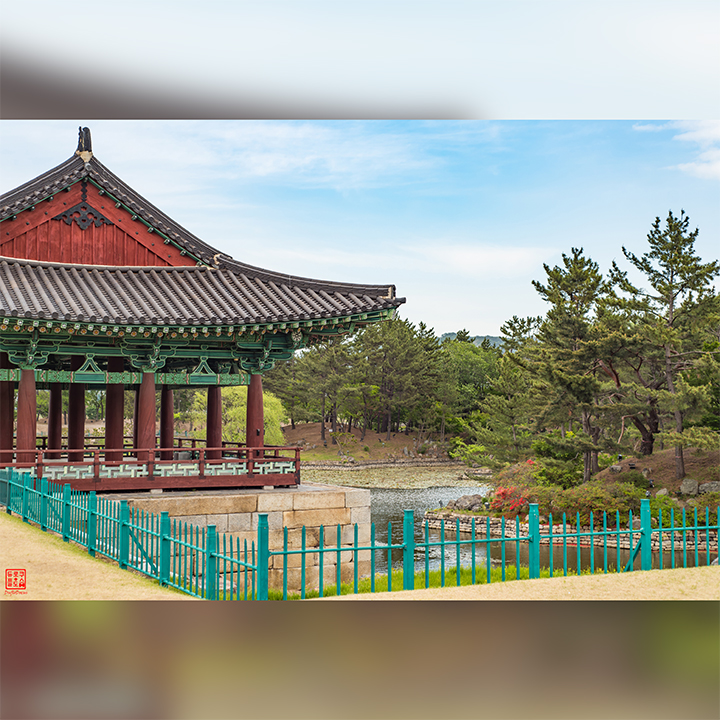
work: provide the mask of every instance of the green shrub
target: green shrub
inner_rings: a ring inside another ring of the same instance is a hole
[[[557,459],[549,457],[543,457],[536,462],[537,467],[533,474],[534,479],[539,483],[545,485],[554,485],[566,488],[572,487],[582,482],[583,476],[583,472],[582,465],[576,461],[569,461]]]
[[[658,511],[662,509],[663,525],[670,516],[671,509],[675,511],[675,516],[680,511],[681,507],[676,499],[668,495],[650,497],[650,504],[651,514],[653,518],[658,517]]]
[[[697,508],[699,516],[705,517],[706,509],[709,509],[711,517],[715,516],[720,506],[720,492],[710,492],[701,494],[689,500],[687,503],[692,513],[696,507]]]
[[[641,471],[635,470],[629,470],[622,475],[623,481],[634,484],[637,487],[641,489],[646,490],[650,488],[650,483],[649,479],[645,477]]]
[[[616,454],[604,453],[602,452],[598,454],[598,463],[600,471],[604,470],[618,462],[618,455]]]

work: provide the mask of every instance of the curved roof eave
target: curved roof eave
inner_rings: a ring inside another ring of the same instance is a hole
[[[168,237],[179,247],[211,267],[225,269],[237,274],[243,274],[291,288],[298,287],[319,291],[348,293],[396,299],[398,305],[403,303],[405,299],[397,299],[394,284],[369,285],[329,281],[298,276],[277,272],[243,263],[204,242],[177,223],[134,190],[105,166],[93,155],[86,161],[77,153],[64,162],[39,176],[10,191],[0,195],[0,222],[10,218],[85,178],[89,178],[107,193],[113,196],[144,221]]]

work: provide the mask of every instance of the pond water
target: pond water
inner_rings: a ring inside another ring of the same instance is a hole
[[[434,487],[418,489],[371,489],[371,517],[375,527],[375,539],[378,544],[386,544],[388,536],[388,524],[391,523],[392,543],[401,545],[404,510],[414,510],[416,544],[426,540],[423,519],[425,511],[439,508],[464,495],[475,494],[485,495],[490,490],[489,486]],[[564,557],[566,557],[568,570],[576,570],[579,564],[581,569],[603,569],[605,560],[604,550],[602,546],[576,548],[570,545],[564,550],[561,543],[553,547],[552,563],[554,570],[562,572]],[[505,542],[505,566],[528,566],[528,543],[517,543]],[[612,571],[618,563],[624,568],[630,560],[630,551],[620,549],[619,558],[615,547],[607,547],[607,568]],[[459,549],[454,545],[446,545],[444,563],[446,568],[456,567]],[[429,569],[440,569],[442,548],[432,546],[429,550]],[[470,566],[472,562],[472,546],[468,544],[459,547],[460,566]],[[486,564],[486,544],[478,544],[475,549],[475,562],[477,567],[484,568]],[[387,553],[377,552],[375,556],[376,572],[387,573],[388,561]],[[490,549],[492,565],[499,565],[503,555],[501,543],[492,542]],[[425,570],[425,548],[416,549],[415,560],[416,573]],[[550,550],[548,545],[540,545],[540,567],[550,567]],[[393,569],[402,569],[402,550],[392,550],[391,561]],[[454,525],[448,521],[445,536],[446,541],[455,540]],[[684,562],[682,550],[677,550],[675,554],[675,566],[682,566]],[[429,535],[431,542],[440,541],[440,531],[430,529]],[[695,554],[693,550],[687,552],[687,566],[695,566]],[[652,567],[660,567],[660,553],[652,552]],[[667,551],[663,556],[663,565],[670,568],[672,560],[671,554]],[[514,522],[508,522],[508,535],[515,535]],[[700,551],[699,564],[705,565],[705,551]],[[461,539],[471,539],[469,534],[461,533]],[[639,568],[640,557],[635,561],[635,567]]]
[[[424,538],[423,518],[426,511],[443,507],[450,501],[469,494],[487,494],[490,490],[489,486],[474,486],[436,487],[412,489],[371,489],[371,518],[375,526],[375,536],[377,544],[386,543],[388,538],[388,524],[391,523],[392,543],[400,544],[402,540],[402,525],[405,510],[414,510],[416,542],[422,542]],[[383,553],[376,553],[376,566],[378,572],[387,572],[387,555]],[[430,557],[430,568],[435,569],[440,567],[440,548],[431,548]],[[392,568],[402,568],[402,550],[392,550]],[[417,551],[416,556],[416,571],[424,570],[425,554]],[[466,554],[461,547],[461,564],[469,563],[471,558],[469,548]],[[439,531],[430,531],[431,538],[439,540]],[[446,555],[453,549],[453,565],[455,561],[454,549],[448,547]]]

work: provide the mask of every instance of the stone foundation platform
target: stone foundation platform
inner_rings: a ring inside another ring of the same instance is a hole
[[[319,548],[320,526],[324,527],[323,547],[337,548],[337,527],[340,526],[340,547],[353,547],[356,523],[358,528],[358,545],[370,545],[370,490],[307,483],[289,488],[248,489],[125,493],[121,495],[104,495],[111,500],[126,500],[131,508],[157,514],[167,511],[171,519],[199,527],[215,526],[219,536],[238,537],[241,547],[246,539],[249,548],[257,539],[258,513],[268,513],[270,551],[283,549],[283,528],[288,527],[288,550],[301,549],[302,526],[306,527],[306,549]],[[294,554],[287,557],[288,587],[289,591],[300,591],[302,554]],[[317,588],[319,583],[319,553],[308,552],[305,557],[306,589]],[[325,552],[323,562],[323,580],[326,585],[335,583],[337,576],[337,552]],[[283,589],[283,557],[271,557],[269,576],[270,588]],[[341,555],[341,578],[343,582],[352,581],[355,569],[353,553],[344,551]],[[358,574],[362,577],[370,574],[370,551],[359,551],[358,556]],[[224,541],[219,537],[219,547]]]

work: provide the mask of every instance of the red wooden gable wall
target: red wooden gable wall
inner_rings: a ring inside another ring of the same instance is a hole
[[[74,221],[69,225],[62,219],[53,218],[83,201],[82,197],[83,183],[78,182],[66,191],[59,192],[52,200],[42,201],[32,210],[27,210],[0,224],[0,256],[55,262],[116,266],[180,266],[195,265],[196,261],[185,255],[173,244],[165,244],[162,237],[148,230],[147,226],[139,220],[132,220],[132,215],[122,208],[117,208],[112,200],[100,194],[95,186],[89,183],[85,185],[87,198],[85,202],[113,223],[96,227],[93,222],[84,230]]]

